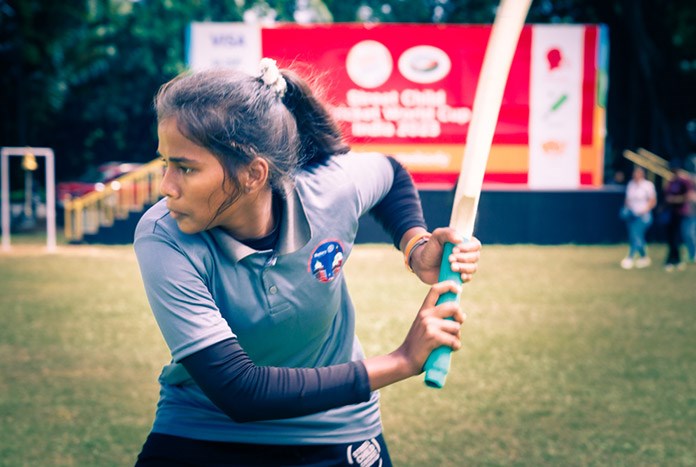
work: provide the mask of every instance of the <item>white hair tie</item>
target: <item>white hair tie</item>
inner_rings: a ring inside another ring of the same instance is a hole
[[[259,76],[262,81],[265,84],[275,91],[276,95],[282,98],[284,95],[287,88],[287,84],[279,69],[278,68],[275,60],[268,58],[262,58],[259,64]]]

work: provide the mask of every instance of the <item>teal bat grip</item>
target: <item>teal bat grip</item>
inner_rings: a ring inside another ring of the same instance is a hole
[[[443,388],[450,366],[451,352],[451,348],[444,345],[433,350],[427,360],[424,366],[425,374],[425,384],[430,387],[437,388]],[[451,255],[454,244],[448,243],[444,247],[442,260],[439,275],[439,282],[450,280],[454,281],[459,284],[462,284],[460,273],[453,272],[448,258]],[[452,292],[448,292],[441,295],[438,300],[437,304],[453,301],[459,301],[459,295]]]

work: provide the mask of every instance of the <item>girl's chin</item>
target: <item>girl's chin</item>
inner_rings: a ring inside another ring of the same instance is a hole
[[[205,229],[194,223],[190,222],[190,220],[185,217],[181,218],[176,219],[177,226],[183,233],[190,234],[195,234],[200,232]]]

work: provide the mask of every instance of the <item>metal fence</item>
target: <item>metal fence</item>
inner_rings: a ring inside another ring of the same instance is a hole
[[[127,219],[131,212],[141,212],[147,205],[154,204],[160,197],[159,188],[163,173],[163,163],[159,158],[146,164],[137,170],[122,176],[107,184],[102,191],[94,191],[82,196],[65,201],[64,226],[64,232],[66,241],[74,242],[82,240],[85,234],[96,234],[100,228],[113,226],[114,222],[119,219]]]

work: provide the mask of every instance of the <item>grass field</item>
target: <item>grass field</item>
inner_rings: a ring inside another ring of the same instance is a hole
[[[464,349],[455,356],[447,385],[442,390],[426,389],[420,377],[382,390],[382,406],[386,438],[397,466],[545,465],[678,466],[696,465],[696,264],[683,272],[667,274],[658,264],[644,270],[622,271],[618,265],[626,246],[491,246],[486,246],[476,279],[465,287],[461,304],[467,312]],[[20,243],[9,253],[0,253],[0,466],[131,466],[152,423],[158,389],[155,377],[169,357],[147,304],[131,247],[61,246],[56,254],[44,255],[42,246]],[[358,333],[368,354],[387,352],[399,345],[427,289],[403,269],[400,254],[387,246],[358,246],[345,269],[359,314]],[[664,248],[652,246],[653,259],[662,260]]]

